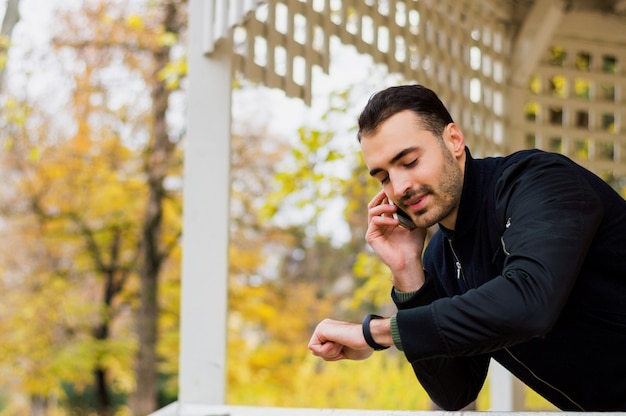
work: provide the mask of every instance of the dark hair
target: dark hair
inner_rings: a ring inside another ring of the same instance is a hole
[[[358,129],[357,137],[360,143],[362,136],[374,133],[380,124],[392,116],[404,110],[410,110],[419,116],[424,128],[432,133],[437,137],[441,137],[446,126],[453,121],[447,109],[433,91],[421,85],[416,84],[390,87],[377,93],[371,97],[358,119]]]

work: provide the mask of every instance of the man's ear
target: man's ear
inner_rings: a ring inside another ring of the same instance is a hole
[[[450,149],[455,157],[459,157],[465,154],[465,141],[463,133],[459,127],[454,123],[449,123],[444,130],[444,137]]]

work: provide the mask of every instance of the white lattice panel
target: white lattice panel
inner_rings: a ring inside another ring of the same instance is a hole
[[[608,179],[626,175],[626,21],[615,16],[578,13],[568,16],[557,32],[536,71],[526,98],[526,115],[523,125],[527,147],[536,147],[566,154]],[[578,30],[584,26],[587,30]]]
[[[506,75],[505,57],[510,44],[504,22],[508,19],[507,10],[500,1],[444,0],[268,0],[258,7],[255,13],[233,30],[233,39],[236,56],[235,67],[246,79],[284,90],[288,95],[302,98],[308,103],[311,97],[312,69],[315,65],[328,72],[330,39],[333,35],[346,44],[355,46],[359,52],[372,56],[377,63],[386,64],[391,72],[402,74],[407,80],[421,83],[435,89],[450,109],[455,119],[464,126],[468,141],[478,155],[501,153],[504,139],[504,87]]]
[[[248,80],[284,90],[288,95],[310,102],[313,66],[328,72],[331,37],[335,37],[388,67],[391,72],[400,74],[408,81],[414,81],[433,88],[449,108],[455,120],[463,126],[469,144],[477,156],[505,154],[520,148],[535,147],[562,152],[597,171],[624,175],[626,160],[624,97],[626,93],[626,28],[624,20],[614,16],[588,13],[568,13],[558,24],[550,45],[567,50],[567,59],[559,65],[550,64],[548,55],[533,72],[537,75],[533,89],[511,85],[513,56],[525,64],[524,55],[511,50],[520,15],[513,15],[514,2],[503,0],[217,0],[211,12],[214,19],[210,39],[231,36],[234,48],[234,69]],[[590,67],[582,70],[576,66],[576,57],[582,54],[590,55]],[[564,93],[550,85],[556,78],[566,84]],[[586,98],[579,95],[583,84],[588,85]],[[613,64],[613,72],[602,69]],[[525,117],[530,109],[533,117]]]

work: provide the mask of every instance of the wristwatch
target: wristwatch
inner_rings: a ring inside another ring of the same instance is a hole
[[[384,350],[389,348],[389,346],[383,346],[375,342],[374,338],[372,336],[370,328],[370,324],[371,320],[376,319],[383,319],[382,316],[372,314],[368,314],[364,319],[362,323],[362,327],[363,335],[367,344],[376,351]]]

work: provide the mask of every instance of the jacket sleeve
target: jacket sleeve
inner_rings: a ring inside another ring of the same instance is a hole
[[[437,357],[411,362],[415,375],[434,403],[444,410],[459,410],[473,402],[481,390],[487,375],[490,359],[487,354],[473,357]],[[428,305],[437,299],[445,296],[444,290],[436,279],[427,273],[427,279],[425,285],[410,297],[401,299],[394,290],[392,294],[392,298],[399,310],[414,309],[428,310]]]
[[[587,252],[603,214],[600,201],[592,188],[577,170],[566,161],[553,155],[543,155],[519,162],[506,170],[496,184],[496,209],[509,224],[502,236],[502,247],[507,255],[501,275],[485,277],[486,283],[459,296],[437,298],[427,305],[398,309],[397,322],[405,354],[414,367],[422,361],[439,357],[456,358],[444,363],[455,368],[437,376],[425,365],[417,365],[422,377],[436,377],[441,389],[458,384],[452,376],[455,371],[468,375],[477,365],[455,360],[461,357],[470,359],[547,334],[557,321],[580,271]],[[434,387],[436,382],[429,380]]]

